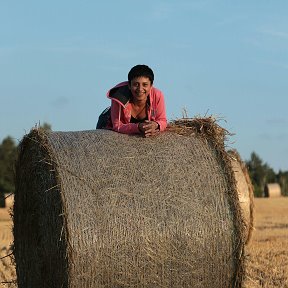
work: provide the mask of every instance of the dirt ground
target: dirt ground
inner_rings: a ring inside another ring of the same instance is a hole
[[[288,197],[285,198],[267,198],[255,199],[255,229],[251,240],[246,249],[247,268],[246,269],[246,280],[243,287],[248,288],[257,288],[261,287],[270,288],[276,287],[283,288],[288,288]],[[7,288],[17,287],[13,282],[16,278],[15,268],[12,264],[10,257],[1,258],[11,253],[10,247],[13,241],[11,230],[12,228],[12,222],[8,211],[11,208],[0,208],[0,287]]]

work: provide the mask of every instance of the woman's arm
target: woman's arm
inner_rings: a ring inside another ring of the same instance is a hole
[[[159,90],[158,90],[154,98],[156,103],[153,103],[153,107],[155,115],[153,121],[157,122],[159,125],[159,127],[160,131],[164,131],[166,129],[167,125],[166,110],[165,106],[165,102],[163,93]]]
[[[138,128],[138,124],[136,123],[129,123],[129,119],[125,118],[125,116],[123,112],[123,108],[120,105],[120,104],[115,101],[111,100],[111,119],[114,131],[125,134],[139,134],[140,132]]]

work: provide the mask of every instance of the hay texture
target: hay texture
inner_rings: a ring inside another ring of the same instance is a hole
[[[251,238],[253,230],[254,220],[254,191],[253,187],[247,168],[245,164],[242,160],[239,154],[236,150],[229,150],[228,152],[231,157],[230,158],[235,178],[237,185],[237,190],[240,204],[241,208],[242,217],[244,220],[244,228],[245,232],[246,244],[248,244]]]
[[[279,184],[277,183],[269,183],[265,185],[264,190],[264,197],[268,197],[272,198],[277,197],[281,197],[281,188]]]
[[[20,145],[20,154],[16,169],[16,187],[14,211],[14,253],[16,265],[18,287],[84,287],[110,288],[131,287],[241,287],[243,279],[243,265],[244,233],[241,228],[243,224],[236,186],[229,158],[222,148],[222,140],[218,143],[213,137],[202,130],[180,127],[173,123],[168,130],[153,138],[146,138],[125,135],[105,130],[73,132],[51,132],[46,134],[36,128],[24,137]],[[216,128],[216,123],[203,119],[206,128]]]

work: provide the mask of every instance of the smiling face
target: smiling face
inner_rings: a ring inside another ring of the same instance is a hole
[[[129,86],[130,89],[133,97],[133,100],[139,102],[146,101],[152,87],[152,85],[150,79],[146,77],[137,77],[131,80],[131,84]]]

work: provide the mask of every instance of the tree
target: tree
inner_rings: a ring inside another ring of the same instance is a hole
[[[282,195],[284,196],[288,196],[288,171],[282,172],[281,169],[277,175],[277,181],[281,187]]]
[[[17,146],[13,140],[12,137],[8,136],[1,142],[0,147],[0,193],[3,200],[3,195],[6,193],[13,193],[15,189],[14,176],[15,172],[14,169],[15,163],[17,160]],[[51,125],[45,122],[37,128],[42,129],[46,132],[52,131]]]
[[[254,187],[254,193],[256,197],[261,197],[263,194],[264,188],[266,183],[276,182],[276,175],[274,171],[268,164],[264,164],[261,158],[254,152],[251,153],[251,158],[248,162],[247,160],[246,163],[252,183]]]
[[[6,207],[5,198],[5,194],[0,191],[0,208],[5,208]]]
[[[17,156],[17,147],[14,142],[12,138],[8,135],[2,142],[0,146],[0,193],[4,194],[5,193],[9,193],[14,192],[15,187],[14,182],[14,166]]]

